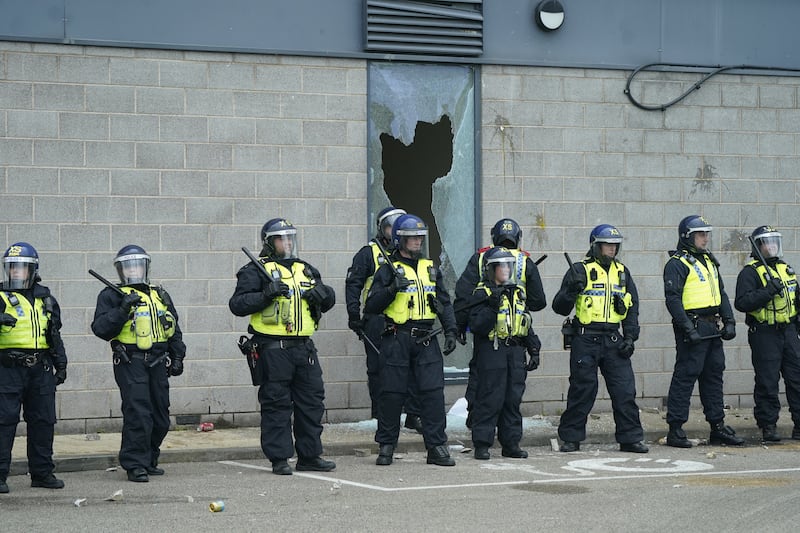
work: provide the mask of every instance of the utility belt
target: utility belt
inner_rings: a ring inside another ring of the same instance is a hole
[[[18,367],[31,368],[40,363],[43,363],[49,355],[49,351],[7,350],[0,350],[0,365],[6,368]]]
[[[143,360],[146,364],[147,363],[158,360],[164,353],[159,354],[151,352],[129,351],[128,354],[131,359]]]
[[[254,339],[258,346],[267,350],[284,349],[303,346],[310,342],[310,337],[277,338],[265,337],[258,337]]]
[[[603,336],[609,336],[612,342],[616,342],[621,336],[619,330],[619,324],[613,323],[593,323],[586,325],[581,324],[575,317],[567,317],[562,324],[561,332],[563,337],[563,349],[567,350],[571,348],[573,338],[576,336],[588,335]]]
[[[429,336],[433,330],[432,324],[428,325],[419,324],[415,326],[404,324],[392,324],[388,324],[382,335],[404,333],[412,337],[417,338]]]
[[[703,321],[716,324],[721,320],[721,316],[718,314],[703,315],[699,315],[695,313],[687,312],[687,316],[694,322]]]
[[[796,325],[793,320],[787,323],[780,323],[770,324],[766,322],[755,322],[749,325],[749,331],[754,332],[758,330],[781,331],[792,325]]]
[[[497,338],[497,337],[491,341],[496,343],[496,345],[502,345],[511,347],[514,346],[525,346],[525,339],[520,337],[515,337]]]

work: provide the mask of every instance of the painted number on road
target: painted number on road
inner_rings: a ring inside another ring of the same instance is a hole
[[[695,461],[679,460],[660,460],[617,458],[595,458],[573,461],[569,462],[565,469],[577,471],[633,472],[638,473],[672,473],[695,472],[713,470],[713,466],[709,464]]]

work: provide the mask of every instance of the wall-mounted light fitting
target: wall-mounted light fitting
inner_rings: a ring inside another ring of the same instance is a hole
[[[538,26],[545,31],[553,31],[558,29],[563,25],[565,17],[564,9],[561,3],[557,0],[543,0],[535,7],[534,18]]]

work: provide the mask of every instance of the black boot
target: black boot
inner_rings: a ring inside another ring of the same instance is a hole
[[[440,466],[455,466],[455,461],[450,456],[449,452],[446,446],[442,445],[438,445],[428,450],[427,457],[427,464],[434,464]]]
[[[476,444],[474,452],[474,458],[477,460],[489,460],[490,458],[489,446],[477,445]]]
[[[692,448],[692,443],[688,439],[682,427],[678,425],[670,425],[666,440],[668,446],[680,448]]]
[[[504,446],[501,453],[503,457],[523,459],[528,458],[528,452],[520,448],[518,443],[513,445]]]
[[[6,482],[6,480],[0,480],[0,494],[4,494],[9,493],[9,488]]]
[[[742,446],[745,440],[735,435],[735,431],[731,427],[724,424],[724,420],[719,422],[711,424],[711,428],[709,442],[712,445],[735,446]]]
[[[52,489],[62,489],[65,485],[63,481],[57,478],[51,473],[45,476],[37,477],[31,476],[31,487],[36,487]]]
[[[777,428],[775,424],[769,424],[762,427],[762,442],[780,442],[781,438],[777,432]]]
[[[149,482],[149,477],[146,469],[142,468],[134,468],[127,471],[127,477],[129,481],[134,482],[142,483],[143,482]]]
[[[635,453],[648,453],[649,449],[644,443],[640,442],[635,442],[631,443],[620,443],[619,447],[620,451],[624,452]]]
[[[328,472],[334,470],[336,466],[335,462],[322,459],[320,456],[307,458],[299,457],[296,466],[296,471],[307,471]]]
[[[560,452],[569,453],[581,450],[580,449],[580,442],[566,441],[561,444],[559,450]]]
[[[422,425],[421,418],[417,415],[410,414],[406,414],[404,426],[406,428],[415,430],[417,433],[422,434]]]
[[[272,460],[272,472],[277,475],[292,475],[292,470],[288,464],[287,460]]]
[[[165,474],[164,470],[154,465],[150,466],[146,469],[149,476],[160,476]]]
[[[393,456],[394,446],[390,444],[385,444],[379,446],[379,452],[378,456],[376,460],[376,465],[383,466],[391,465],[393,461]]]

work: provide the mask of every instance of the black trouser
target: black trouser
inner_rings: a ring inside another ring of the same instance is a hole
[[[472,407],[472,435],[473,445],[490,447],[493,443],[496,429],[499,442],[505,448],[517,446],[522,438],[522,416],[520,410],[520,404],[525,390],[527,373],[525,369],[525,348],[520,345],[499,343],[496,350],[490,338],[476,339],[476,352],[477,382],[475,398]]]
[[[21,409],[23,409],[23,417],[27,425],[27,455],[29,472],[32,478],[42,478],[52,473],[55,465],[52,460],[54,427],[56,422],[55,407],[55,380],[50,366],[40,362],[30,368],[15,366],[8,368],[0,368],[0,480],[6,480],[10,470],[11,454]]]
[[[149,362],[134,356],[130,362],[114,365],[114,375],[121,394],[123,422],[121,447],[119,454],[120,465],[126,470],[156,466],[160,453],[160,446],[169,430],[169,385],[165,361],[150,368]]]
[[[316,348],[309,337],[305,342],[294,340],[295,344],[284,348],[259,347],[259,366],[264,378],[257,392],[261,410],[261,445],[264,455],[271,461],[285,460],[293,456],[295,449],[299,458],[315,458],[323,453],[321,440],[325,393],[321,369]]]
[[[366,339],[364,341],[366,356],[368,386],[371,402],[371,414],[372,418],[378,418],[378,411],[380,391],[380,369],[379,352],[374,349]],[[381,336],[386,326],[385,318],[381,315],[364,315],[364,333],[374,345],[375,347],[380,348]],[[419,416],[421,410],[416,392],[413,388],[413,383],[404,405],[404,409],[407,414]]]
[[[383,336],[380,347],[380,374],[381,386],[378,425],[374,440],[380,444],[396,444],[399,436],[401,411],[411,389],[418,394],[421,409],[420,414],[422,421],[423,438],[427,449],[447,443],[446,418],[444,406],[444,382],[443,359],[436,337],[432,338],[423,343],[417,343],[408,331],[398,329],[396,333]]]
[[[615,438],[618,443],[631,443],[643,441],[644,433],[640,422],[638,406],[635,401],[636,392],[634,375],[630,359],[619,356],[619,346],[622,337],[617,333],[594,333],[586,332],[573,337],[570,355],[570,370],[567,406],[560,420],[558,434],[562,441],[573,442],[583,441],[586,436],[585,426],[598,392],[598,368],[602,374],[612,403],[612,409],[616,427]]]
[[[691,396],[696,382],[698,386],[700,397],[706,420],[713,425],[724,420],[723,376],[725,368],[725,357],[721,338],[705,340],[693,345],[686,341],[683,331],[673,326],[676,348],[676,360],[668,394],[666,422],[670,425],[682,425],[688,420]],[[717,334],[718,330],[713,322],[697,320],[697,332],[704,337]]]
[[[800,340],[796,323],[792,323],[775,327],[766,324],[751,326],[748,331],[748,341],[751,348],[751,358],[755,374],[754,399],[754,416],[759,427],[774,425],[778,421],[780,408],[779,391],[779,379],[783,376],[786,392],[787,403],[795,426],[800,426]]]

